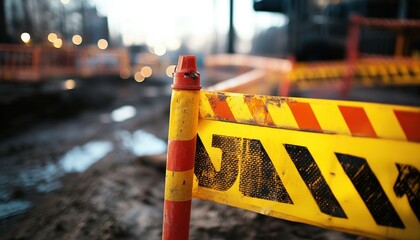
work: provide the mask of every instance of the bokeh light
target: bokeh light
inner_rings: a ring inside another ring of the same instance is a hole
[[[167,43],[167,49],[171,51],[175,51],[179,49],[181,46],[181,41],[178,39],[173,38],[175,39],[170,39]]]
[[[73,44],[78,45],[80,45],[81,44],[83,40],[81,36],[79,35],[74,35],[72,38],[72,40]]]
[[[155,54],[158,56],[163,56],[166,52],[167,51],[165,46],[164,46],[160,44],[156,44],[158,45],[154,46],[154,50],[153,48]]]
[[[142,75],[146,78],[151,76],[153,71],[152,72],[152,68],[148,66],[143,66],[145,67],[142,67],[140,71]]]
[[[61,39],[57,39],[53,42],[53,46],[56,48],[61,48],[63,44],[62,40]]]
[[[146,79],[145,78],[141,73],[142,72],[136,72],[134,76],[135,81],[138,82],[142,82]]]
[[[68,90],[74,89],[76,85],[76,83],[73,79],[69,79],[64,82],[64,87]]]
[[[62,4],[67,5],[70,1],[71,0],[60,0]]]
[[[26,32],[25,32],[23,33],[22,33],[20,37],[21,37],[22,42],[24,42],[26,44],[30,42],[31,38],[30,34]]]
[[[171,65],[167,67],[166,70],[166,74],[168,77],[172,77],[172,76],[175,71],[176,65]]]
[[[56,33],[49,33],[47,38],[49,42],[53,43],[53,42],[57,40],[58,37]]]
[[[104,50],[108,48],[108,41],[104,39],[99,39],[97,43],[98,48]]]

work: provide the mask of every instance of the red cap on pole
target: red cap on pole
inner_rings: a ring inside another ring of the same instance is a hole
[[[197,70],[196,63],[196,56],[179,56],[178,64],[175,70],[173,83],[172,88],[176,90],[201,90],[200,79],[200,74]]]

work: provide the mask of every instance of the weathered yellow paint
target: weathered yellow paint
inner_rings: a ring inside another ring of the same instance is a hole
[[[200,91],[184,91],[173,90],[170,108],[169,131],[168,138],[172,140],[189,140],[193,138],[196,134],[196,128],[198,119]]]
[[[362,107],[368,116],[375,131],[380,138],[392,139],[405,141],[406,137],[403,132],[401,127],[394,113],[394,110],[418,113],[420,112],[420,108],[407,106],[360,102],[314,99],[306,99],[302,98],[297,101],[310,103],[319,122],[320,122],[322,129],[345,135],[351,135],[347,127],[343,125],[342,118],[332,106],[339,106]],[[329,108],[332,112],[328,111]]]
[[[397,197],[393,188],[399,173],[395,164],[408,164],[420,170],[420,143],[382,139],[365,138],[340,135],[307,132],[281,129],[200,119],[198,126],[198,133],[213,163],[219,171],[222,154],[221,150],[212,146],[212,138],[213,134],[252,139],[258,139],[262,144],[294,204],[289,204],[244,196],[239,189],[241,170],[232,187],[224,192],[198,186],[198,180],[194,176],[193,197],[213,201],[279,218],[300,222],[375,238],[400,239],[420,239],[420,224],[408,202],[406,196]],[[381,226],[377,224],[354,186],[338,161],[334,153],[342,153],[365,158],[369,166],[373,171],[387,196],[404,224],[405,228],[398,228]],[[347,215],[347,218],[338,218],[322,213],[284,147],[283,144],[291,144],[305,147],[309,150],[332,192]],[[242,161],[240,157],[239,162],[239,167]]]
[[[193,170],[183,171],[174,171],[166,170],[165,188],[165,192],[164,199],[170,201],[186,201],[190,200],[192,196],[191,189],[193,184],[191,180],[193,176]]]
[[[286,99],[279,103],[272,98],[268,98],[270,99],[265,101],[268,111],[271,115],[274,123],[279,126],[284,126],[284,128],[289,129],[299,129],[299,127],[291,111],[289,106],[286,103]]]
[[[372,107],[366,108],[366,113],[369,118],[373,124],[375,131],[379,138],[396,139],[406,139],[405,135],[396,117],[392,108],[389,108],[384,105],[380,105],[376,106],[372,105]]]
[[[345,121],[341,114],[337,104],[331,101],[332,102],[314,102],[311,106],[318,121],[322,129],[330,129],[336,132],[346,135],[351,135],[351,133],[345,122]]]
[[[243,98],[237,98],[227,97],[226,100],[231,110],[233,115],[237,120],[242,121],[240,120],[247,121],[253,121],[253,119],[254,119]]]
[[[199,114],[200,118],[210,118],[215,115],[211,107],[207,97],[205,93],[205,91],[201,91],[200,93],[199,110]]]

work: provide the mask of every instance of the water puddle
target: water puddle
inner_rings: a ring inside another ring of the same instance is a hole
[[[167,150],[167,146],[165,142],[154,135],[143,130],[138,130],[133,133],[126,131],[120,131],[119,134],[122,140],[123,146],[124,147],[135,155],[138,156],[152,155],[165,153]]]
[[[16,215],[26,212],[28,209],[32,207],[32,203],[28,201],[22,200],[13,200],[15,201],[10,201],[6,203],[0,203],[0,219],[1,219]]]
[[[136,109],[132,106],[128,105],[126,105],[112,111],[111,115],[111,119],[115,122],[122,122],[129,119],[134,117],[137,113]]]
[[[49,162],[45,164],[36,164],[28,166],[23,166],[18,169],[18,172],[13,172],[9,173],[5,172],[0,174],[0,186],[2,186],[0,190],[0,219],[20,214],[32,207],[32,203],[22,199],[15,200],[12,196],[14,191],[34,191],[38,193],[47,193],[52,191],[61,187],[60,178],[69,173],[76,172],[83,172],[96,162],[101,159],[114,149],[114,145],[109,141],[100,141],[96,140],[87,143],[81,146],[77,146],[71,149],[55,162]]]
[[[21,169],[20,170],[15,181],[13,185],[17,185],[26,188],[31,188],[35,190],[40,193],[44,193],[49,192],[58,188],[61,187],[61,183],[57,180],[61,177],[65,175],[65,172],[57,165],[51,162],[46,163],[48,164],[43,165],[39,165],[27,166]]]
[[[66,172],[83,172],[93,164],[113,150],[113,144],[108,141],[93,141],[84,145],[79,147],[79,146],[75,147],[69,151],[59,160],[59,164],[62,169]]]
[[[68,173],[78,173],[83,172],[116,148],[124,149],[130,151],[133,155],[138,156],[161,154],[167,152],[167,143],[145,130],[139,130],[132,132],[123,130],[117,132],[117,136],[121,141],[121,145],[116,146],[110,141],[98,140],[90,141],[83,145],[74,147],[61,156],[43,163],[37,162],[36,159],[28,165],[21,165],[16,168],[4,169],[0,169],[0,219],[6,218],[23,213],[32,207],[32,203],[24,198],[26,194],[39,193],[47,193],[59,188],[62,186],[60,179]],[[135,109],[125,108],[125,117],[135,114]],[[121,121],[122,117],[116,118]]]

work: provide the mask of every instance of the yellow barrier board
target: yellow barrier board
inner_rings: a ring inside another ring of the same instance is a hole
[[[288,99],[273,97],[207,92],[201,92],[197,145],[194,172],[193,197],[217,202],[280,218],[376,238],[403,239],[420,239],[420,149],[419,130],[420,108],[336,101],[303,99]],[[343,122],[330,126],[325,123],[327,117],[331,121]],[[386,110],[382,117],[378,119],[379,110]],[[380,119],[392,125],[387,129]],[[321,111],[323,105],[328,111]]]

